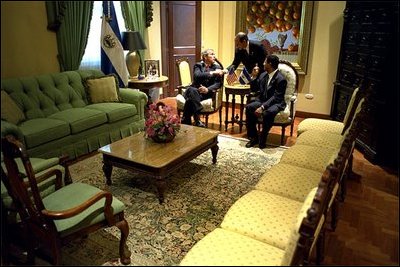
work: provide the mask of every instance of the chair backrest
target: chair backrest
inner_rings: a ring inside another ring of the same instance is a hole
[[[301,220],[300,226],[297,230],[297,241],[294,247],[292,245],[291,249],[293,253],[288,249],[286,251],[283,263],[285,265],[309,265],[311,255],[317,241],[324,229],[324,225],[326,220],[328,207],[330,201],[332,197],[333,190],[335,183],[338,178],[338,170],[333,164],[329,164],[323,173],[317,189],[309,209],[307,211],[305,216],[301,217],[302,214],[299,214],[298,221]],[[287,258],[285,262],[285,257]]]
[[[297,96],[298,90],[298,86],[299,82],[298,73],[291,63],[285,60],[280,60],[279,63],[278,67],[279,71],[283,74],[287,81],[287,86],[285,94],[285,101],[287,105],[290,105],[290,101],[293,96]]]
[[[44,208],[40,191],[37,183],[41,181],[41,178],[36,179],[30,160],[21,142],[11,135],[7,135],[1,141],[5,167],[6,165],[7,175],[2,168],[2,181],[5,186],[15,205],[22,221],[29,218],[30,222],[36,223],[43,226],[46,225],[50,231],[56,232],[56,226],[52,220],[48,220],[43,216],[41,212]],[[52,170],[53,175],[56,175],[55,188],[56,190],[60,188],[62,184],[62,172],[57,169]],[[23,180],[25,175],[21,174],[17,163],[16,159],[20,159],[25,169],[27,182]]]
[[[187,86],[191,85],[192,81],[191,73],[192,71],[190,68],[189,60],[187,57],[183,57],[176,60],[176,65],[178,69],[179,82],[181,86]]]

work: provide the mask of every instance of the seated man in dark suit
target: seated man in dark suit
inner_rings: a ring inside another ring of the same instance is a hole
[[[203,108],[200,102],[204,100],[212,97],[216,90],[217,90],[221,87],[222,77],[224,73],[220,65],[216,61],[215,52],[211,49],[207,49],[202,52],[202,60],[194,65],[193,72],[193,83],[186,90],[184,96],[186,100],[184,107],[182,120],[182,124],[192,125],[191,118],[193,116],[195,122],[195,126],[201,127],[205,127],[204,123],[200,120],[200,113]]]
[[[259,77],[255,79],[250,83],[251,91],[256,92],[257,94],[256,100],[246,105],[246,111],[247,135],[250,141],[246,145],[246,147],[252,147],[258,144],[260,149],[265,148],[268,134],[272,126],[275,117],[278,112],[285,109],[286,103],[284,98],[287,84],[285,77],[278,71],[279,59],[276,55],[268,55],[264,63],[264,68],[265,72],[262,72]],[[258,117],[263,116],[262,130],[260,136],[258,137],[257,127]]]

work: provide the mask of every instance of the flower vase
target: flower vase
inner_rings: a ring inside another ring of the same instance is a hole
[[[168,143],[172,141],[175,137],[177,135],[173,134],[172,135],[168,133],[169,134],[161,135],[155,135],[152,137],[151,137],[154,142],[159,143]]]

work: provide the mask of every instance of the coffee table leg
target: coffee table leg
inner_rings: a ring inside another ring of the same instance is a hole
[[[156,184],[158,195],[160,205],[161,204],[164,202],[164,192],[166,188],[166,182],[164,178],[165,177],[159,176],[157,177],[156,178]]]
[[[216,145],[212,147],[211,146],[212,156],[213,159],[212,160],[213,164],[216,164],[217,160],[217,154],[219,149],[218,145]]]
[[[112,183],[111,179],[112,169],[113,168],[111,164],[103,163],[103,168],[102,168],[106,178],[106,183],[107,185],[111,185]]]

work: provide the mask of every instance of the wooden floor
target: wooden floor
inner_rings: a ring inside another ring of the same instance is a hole
[[[344,202],[340,204],[338,225],[335,232],[327,232],[326,236],[324,265],[399,265],[399,197],[398,170],[390,170],[370,163],[356,148],[354,152],[353,173],[347,184],[347,195]],[[221,133],[237,137],[246,138],[246,126],[240,134],[238,124],[227,126],[229,130],[225,131],[225,110],[223,109],[222,126],[219,125],[218,113],[209,117],[209,128],[220,130]],[[289,137],[290,131],[286,128],[286,136],[285,145],[291,147],[296,141],[297,124],[304,118],[296,118],[293,137]],[[272,127],[267,142],[279,144],[280,132],[280,127]],[[163,99],[166,104],[174,105],[174,101]]]

